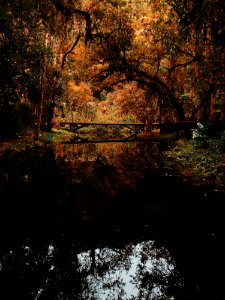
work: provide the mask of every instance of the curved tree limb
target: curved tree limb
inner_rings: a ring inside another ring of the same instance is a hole
[[[160,96],[162,100],[165,100],[165,103],[169,103],[169,104],[177,113],[178,120],[181,121],[185,120],[185,117],[182,105],[178,101],[173,93],[165,83],[157,77],[146,73],[146,72],[137,69],[133,67],[127,63],[126,66],[118,67],[117,65],[117,69],[112,72],[108,69],[103,70],[99,75],[99,81],[103,82],[105,80],[110,76],[117,71],[121,74],[125,75],[125,78],[117,80],[111,82],[109,86],[104,86],[104,89],[109,89],[113,86],[121,82],[125,82],[134,81],[138,82],[141,86],[146,86],[156,92]],[[163,101],[161,101],[162,106]]]
[[[146,85],[153,90],[163,98],[168,103],[176,110],[178,118],[179,121],[185,120],[185,117],[183,109],[179,102],[176,98],[174,94],[169,88],[162,80],[155,76],[150,75],[143,71],[133,68],[131,67],[133,66],[128,66],[128,78],[132,78],[136,81],[144,85]]]
[[[67,56],[71,53],[76,46],[79,41],[81,36],[80,33],[79,33],[76,39],[70,48],[63,56],[62,63],[61,62],[61,67],[63,70],[66,60]]]

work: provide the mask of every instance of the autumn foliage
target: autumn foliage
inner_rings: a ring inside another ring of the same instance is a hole
[[[225,43],[224,4],[220,1],[169,0],[141,1],[95,1],[65,1],[59,0],[37,1],[25,0],[18,3],[11,0],[1,6],[0,22],[1,26],[0,44],[1,58],[1,77],[0,112],[2,125],[9,119],[11,126],[5,133],[2,128],[0,134],[10,135],[23,129],[25,125],[22,120],[27,119],[19,114],[21,103],[27,103],[31,111],[30,127],[37,123],[37,136],[44,124],[50,124],[55,117],[70,121],[86,121],[101,120],[120,121],[132,120],[136,122],[150,122],[172,120],[191,120],[214,121],[219,119],[224,123],[225,115],[224,69],[225,55],[224,47]]]

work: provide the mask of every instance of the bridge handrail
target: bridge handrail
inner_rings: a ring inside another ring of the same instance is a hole
[[[86,125],[128,125],[137,126],[135,125],[140,126],[138,125],[142,126],[145,126],[145,123],[100,123],[84,122],[60,122],[60,125],[64,125],[62,124],[67,125],[75,124]]]

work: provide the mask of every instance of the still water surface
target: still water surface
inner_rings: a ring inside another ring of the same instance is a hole
[[[0,186],[1,208],[0,232],[1,236],[0,269],[1,291],[2,299],[123,299],[224,299],[225,262],[224,257],[224,195],[212,188],[193,187],[189,179],[180,177],[171,166],[165,165],[163,158],[163,147],[160,143],[140,142],[106,143],[58,144],[34,147],[16,154],[9,152],[1,157]]]

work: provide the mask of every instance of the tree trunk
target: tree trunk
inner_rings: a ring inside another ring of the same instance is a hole
[[[41,95],[38,110],[38,116],[37,121],[36,134],[35,139],[38,140],[39,140],[41,128],[42,117],[43,113],[43,106],[45,94],[46,86],[46,69],[45,60],[43,60],[42,66],[41,83]]]
[[[212,82],[209,86],[209,87],[205,95],[198,106],[197,107],[192,113],[190,117],[189,118],[190,121],[193,121],[195,117],[202,107],[203,108],[208,102],[209,105],[211,97],[211,96],[213,93],[214,89],[214,85]]]

